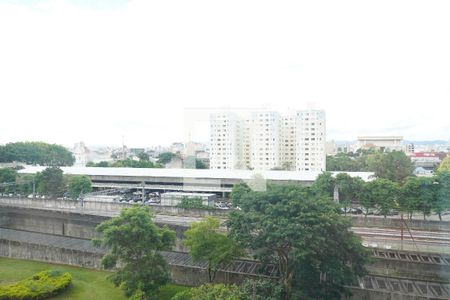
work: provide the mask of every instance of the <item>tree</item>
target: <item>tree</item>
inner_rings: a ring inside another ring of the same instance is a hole
[[[278,282],[274,280],[268,279],[245,279],[240,288],[240,300],[277,300],[285,298],[285,291],[283,286]]]
[[[344,153],[339,153],[334,156],[327,156],[326,159],[326,170],[329,171],[361,171],[361,167],[357,159],[354,158]]]
[[[159,288],[170,281],[170,276],[168,270],[168,265],[159,251],[170,250],[175,241],[175,233],[166,227],[160,228],[155,225],[153,219],[153,215],[149,208],[135,206],[128,209],[123,209],[118,217],[113,218],[103,222],[96,227],[97,231],[102,234],[101,240],[94,240],[94,245],[101,245],[107,247],[107,252],[102,260],[102,264],[106,269],[117,268],[117,272],[110,276],[110,280],[117,286],[121,287],[127,297],[133,296],[136,299],[158,299]]]
[[[239,206],[241,201],[241,198],[247,193],[251,191],[250,187],[246,184],[244,183],[240,183],[233,186],[232,191],[230,195],[230,197],[234,206]]]
[[[92,191],[92,182],[90,178],[86,176],[80,175],[73,175],[75,176],[70,176],[68,182],[68,191],[70,198],[75,199],[79,197],[81,193],[88,193]]]
[[[287,162],[283,162],[282,165],[281,169],[283,170],[287,170],[289,171],[293,170],[293,163],[291,162],[285,161]]]
[[[106,161],[101,161],[97,163],[91,162],[89,162],[85,165],[88,167],[110,167],[108,162]]]
[[[208,168],[206,164],[203,161],[199,159],[195,159],[195,168],[198,169],[206,169]]]
[[[196,209],[211,210],[215,209],[213,207],[206,205],[203,204],[203,201],[201,197],[184,197],[180,200],[182,201],[175,206],[186,209]]]
[[[341,173],[336,176],[336,184],[339,190],[339,202],[344,208],[345,213],[348,207],[350,206],[352,202],[357,201],[360,197],[363,191],[364,182],[361,178],[357,177],[354,178],[346,173]]]
[[[75,159],[71,152],[59,145],[40,142],[19,142],[15,143],[9,143],[3,146],[0,146],[0,162],[13,162],[15,161],[30,164],[36,164],[48,166],[69,166],[74,164]]]
[[[446,172],[444,171],[450,172],[450,156],[447,156],[447,157],[443,159],[439,166],[437,170],[439,172]]]
[[[6,183],[15,182],[16,180],[17,175],[17,171],[11,168],[0,168],[0,183]]]
[[[439,172],[436,179],[437,179],[438,188],[436,201],[435,202],[433,206],[433,210],[439,215],[439,218],[442,222],[442,218],[441,213],[446,210],[450,208],[450,171],[442,171],[440,172]]]
[[[127,158],[128,159],[120,160],[116,161],[108,165],[111,167],[119,167],[138,168],[154,168],[155,166],[153,162],[144,160],[140,160],[138,161]]]
[[[18,176],[17,171],[11,168],[0,168],[0,188],[0,192],[7,192],[11,191],[14,187],[15,186],[7,186],[3,187],[1,184],[4,183],[15,183]]]
[[[63,172],[60,168],[56,167],[48,167],[43,171],[37,174],[36,177],[37,189],[38,193],[52,197],[59,197],[63,195],[66,187],[64,179]]]
[[[364,265],[368,256],[367,252],[361,244],[361,239],[350,231],[351,224],[350,220],[338,212],[338,206],[327,197],[314,195],[308,188],[295,185],[268,185],[267,191],[263,192],[251,191],[240,197],[241,210],[231,212],[228,222],[231,237],[243,248],[251,250],[258,259],[265,265],[271,264],[278,268],[281,282],[285,288],[286,294],[285,299],[323,298],[330,299],[339,299],[342,293],[347,293],[346,285],[350,285],[357,276],[364,274]]]
[[[336,180],[330,172],[322,172],[316,179],[312,187],[312,188],[316,193],[330,198],[331,200],[333,197],[334,189],[336,185]]]
[[[371,198],[375,204],[379,209],[382,215],[386,218],[387,214],[393,209],[397,207],[397,201],[399,193],[399,185],[396,183],[386,179],[380,178],[369,182],[366,186],[367,196]]]
[[[437,197],[437,186],[434,178],[429,178],[419,177],[418,180],[420,187],[419,191],[420,199],[418,203],[418,209],[422,212],[424,220],[426,219],[426,216],[430,214],[432,208],[435,204],[434,203]]]
[[[400,192],[400,196],[398,200],[400,210],[407,213],[409,219],[411,219],[414,211],[418,210],[419,207],[421,183],[418,177],[411,176],[406,178],[405,183],[401,187]]]
[[[218,232],[220,224],[218,219],[211,217],[207,217],[203,221],[191,223],[190,227],[184,234],[185,236],[184,245],[189,248],[189,254],[195,262],[203,260],[207,262],[207,269],[209,281],[210,283],[214,281],[217,272],[220,267],[231,262],[233,259],[242,253],[234,241],[230,239],[225,234]]]
[[[15,191],[21,194],[31,194],[33,191],[33,182],[35,178],[35,174],[18,174],[17,178],[16,179],[16,184]]]
[[[372,185],[369,183],[364,183],[363,188],[362,194],[359,201],[366,218],[369,213],[370,209],[374,208],[376,204],[376,200],[372,192]]]
[[[172,160],[172,158],[176,156],[177,155],[171,152],[162,152],[158,157],[158,163],[164,165],[168,163]]]
[[[414,165],[404,152],[400,151],[393,151],[383,154],[378,154],[373,157],[373,159],[368,162],[370,169],[374,171],[377,178],[382,178],[390,180],[395,182],[402,183],[405,179],[407,177],[412,175],[414,170]]]
[[[144,152],[140,152],[137,156],[138,157],[140,161],[149,161],[149,156],[148,154]]]
[[[239,295],[241,294],[239,289],[236,285],[232,285],[216,284],[214,285],[210,284],[206,284],[198,287],[185,290],[177,293],[171,300],[240,300],[243,298]]]

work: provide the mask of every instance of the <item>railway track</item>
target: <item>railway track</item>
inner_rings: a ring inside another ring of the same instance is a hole
[[[403,230],[403,241],[413,241],[417,243],[426,243],[448,245],[450,246],[450,232],[425,231],[413,230]],[[378,240],[383,240],[400,241],[402,238],[401,229],[383,228],[355,227],[352,227],[352,231],[357,234],[363,238],[374,238]]]

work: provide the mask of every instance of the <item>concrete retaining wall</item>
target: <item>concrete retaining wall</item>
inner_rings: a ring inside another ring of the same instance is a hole
[[[44,245],[38,245],[30,243],[23,243],[0,239],[0,256],[5,257],[55,263],[77,266],[94,269],[102,269],[101,262],[104,253],[94,253],[69,249],[60,248]],[[178,284],[190,286],[197,286],[208,282],[208,273],[203,269],[191,267],[175,266],[169,266],[173,281]],[[215,281],[219,283],[239,283],[248,277],[250,278],[254,276],[246,276],[238,274],[223,272],[217,272]]]
[[[356,288],[352,288],[352,296],[346,299],[359,300],[429,300],[434,298],[406,295],[398,293],[393,292],[389,293],[382,291],[371,290],[367,290]]]
[[[28,243],[23,243],[0,239],[0,256],[12,258],[33,260],[54,263],[64,264],[96,269],[101,269],[101,263],[102,253],[91,253],[87,252]],[[190,267],[170,266],[171,275],[173,282],[184,285],[195,286],[208,282],[207,274],[204,269]],[[404,295],[399,293],[394,293],[383,291],[367,290],[356,288],[352,288],[352,296],[345,299],[352,300],[420,300],[431,299],[426,297]],[[223,272],[218,272],[216,278],[215,282],[220,283],[234,283],[239,284],[248,276]]]
[[[0,198],[0,205],[5,205],[15,207],[23,207],[41,209],[56,209],[65,210],[102,212],[110,215],[114,215],[119,213],[121,209],[131,207],[133,204],[125,203],[104,202],[90,201],[82,201],[84,202],[70,200],[36,199],[20,198]],[[186,209],[168,206],[152,205],[151,207],[156,214],[185,216],[196,217],[201,217],[210,215],[222,218],[226,218],[230,212],[225,210],[210,210]],[[373,227],[380,227],[399,228],[401,221],[399,218],[386,218],[375,216],[363,217],[365,216],[352,216],[352,221],[354,226]],[[450,231],[450,221],[423,220],[415,219],[413,220],[405,220],[411,229],[438,231]]]
[[[67,210],[81,210],[102,212],[114,214],[115,213],[119,213],[124,208],[128,208],[134,205],[129,203],[111,202],[87,201],[82,201],[51,199],[39,199],[17,198],[0,198],[0,204],[11,206],[44,209],[51,209],[51,208]],[[228,211],[224,210],[211,210],[187,209],[171,206],[151,205],[152,210],[157,214],[186,216],[201,217],[210,215],[220,217],[225,217],[228,215]]]
[[[407,278],[412,278],[421,280],[442,281],[448,281],[450,278],[450,266],[446,265],[432,264],[430,263],[412,262],[390,259],[373,258],[371,263],[367,267],[368,272],[373,275],[392,276],[399,276]]]
[[[104,254],[92,253],[70,249],[59,248],[45,245],[40,245],[28,243],[23,243],[1,239],[0,240],[0,256],[12,258],[25,259],[32,260],[55,263],[71,265],[89,268],[101,269],[101,259]]]
[[[4,228],[28,231],[51,234],[61,235],[71,237],[89,239],[100,237],[99,233],[95,231],[95,227],[100,223],[110,218],[108,217],[82,214],[69,212],[55,211],[51,211],[36,209],[29,209],[10,207],[3,207],[0,211],[0,227]],[[184,233],[187,227],[178,225],[156,224],[160,226],[167,226],[176,233],[175,245],[173,250],[182,252],[187,251],[183,244]]]

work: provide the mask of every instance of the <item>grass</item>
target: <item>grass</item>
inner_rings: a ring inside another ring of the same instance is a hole
[[[68,289],[58,296],[51,298],[53,300],[60,300],[64,299],[75,300],[87,299],[104,300],[123,300],[127,299],[119,288],[114,287],[112,283],[107,280],[107,276],[111,273],[105,271],[101,271],[71,266],[54,264],[25,260],[21,260],[5,258],[0,257],[0,285],[10,284],[28,277],[38,272],[49,269],[57,269],[65,272],[69,272],[72,276],[72,285]],[[187,287],[175,285],[167,285],[161,289],[160,300],[168,300],[179,291],[186,289]]]

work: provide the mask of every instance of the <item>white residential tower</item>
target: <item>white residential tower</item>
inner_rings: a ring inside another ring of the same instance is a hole
[[[210,115],[211,139],[210,169],[244,169],[267,170],[279,169],[303,171],[325,171],[325,149],[326,131],[325,112],[320,110],[306,110],[296,112],[291,115],[282,116],[276,112],[270,111],[256,111],[244,116],[231,112],[218,113]]]

